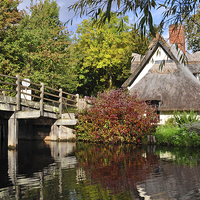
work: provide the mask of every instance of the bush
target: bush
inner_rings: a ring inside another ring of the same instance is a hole
[[[179,128],[182,124],[186,124],[191,123],[198,121],[197,113],[194,112],[194,110],[191,110],[188,114],[186,111],[182,111],[184,112],[182,113],[175,111],[173,112],[174,118],[176,122],[179,126]]]
[[[165,121],[165,125],[169,125],[174,126],[176,125],[175,119],[172,117],[170,118],[169,118]]]
[[[194,130],[190,131],[188,131],[187,127],[180,128],[179,126],[166,125],[162,125],[164,126],[157,127],[155,135],[157,143],[160,144],[164,145],[181,146],[200,146],[200,138]]]
[[[200,122],[198,121],[195,122],[186,124],[182,124],[181,127],[182,128],[186,128],[187,130],[187,132],[193,132],[193,131],[197,133],[198,136],[200,136]]]
[[[150,132],[154,129],[154,125],[157,121],[157,118],[155,110],[153,107],[145,103],[145,101],[139,100],[134,96],[129,95],[127,91],[119,89],[120,90],[115,90],[98,94],[98,97],[91,97],[90,100],[92,104],[91,108],[88,109],[77,114],[77,117],[79,122],[76,128],[76,132],[78,139],[83,140],[89,141],[104,142],[114,142],[112,143],[121,142],[132,142],[136,143],[141,141],[145,134],[145,133]]]

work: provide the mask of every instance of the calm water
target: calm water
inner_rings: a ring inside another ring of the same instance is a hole
[[[200,162],[199,149],[183,148],[159,148],[154,146],[148,147],[128,145],[115,146],[111,145],[110,146],[79,143],[73,143],[39,142],[20,141],[18,151],[8,151],[5,143],[0,142],[0,199],[43,199],[47,200],[56,199],[84,200],[93,199],[158,199],[156,200],[168,199],[173,200],[178,199],[182,200],[191,199],[191,200],[200,199]]]

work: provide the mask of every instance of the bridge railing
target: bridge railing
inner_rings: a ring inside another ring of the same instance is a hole
[[[56,113],[62,114],[64,109],[65,112],[68,112],[68,108],[71,107],[78,108],[79,96],[77,93],[76,95],[65,92],[61,89],[58,90],[44,85],[44,83],[39,84],[32,82],[31,81],[27,79],[23,79],[18,75],[15,76],[17,77],[0,74],[0,82],[1,86],[0,89],[4,95],[16,96],[16,106],[17,110],[20,110],[21,104],[21,98],[25,99],[29,108],[29,104],[28,100],[31,99],[40,103],[40,104],[39,108],[42,115],[43,115],[45,108],[44,108],[46,104],[51,105],[52,105],[59,108],[54,111]],[[6,81],[2,81],[2,79],[6,79]],[[22,84],[22,82],[26,83],[27,84]],[[27,92],[27,91],[31,91],[32,92]]]

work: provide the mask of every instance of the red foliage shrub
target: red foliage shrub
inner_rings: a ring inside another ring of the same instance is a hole
[[[154,125],[157,121],[156,113],[155,109],[144,101],[137,99],[137,97],[129,95],[128,92],[121,89],[117,89],[119,90],[115,90],[98,94],[98,97],[91,97],[92,106],[88,109],[77,114],[78,119],[79,123],[76,127],[76,133],[79,139],[88,141],[111,142],[115,143],[118,142],[130,142],[139,143],[146,133],[150,131],[154,128]]]

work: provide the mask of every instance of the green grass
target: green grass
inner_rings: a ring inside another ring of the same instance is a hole
[[[155,135],[157,144],[163,145],[180,146],[200,146],[200,138],[194,130],[190,131],[187,130],[187,127],[180,128],[179,126],[169,124],[167,125],[163,125],[156,128],[156,132],[152,135]]]

